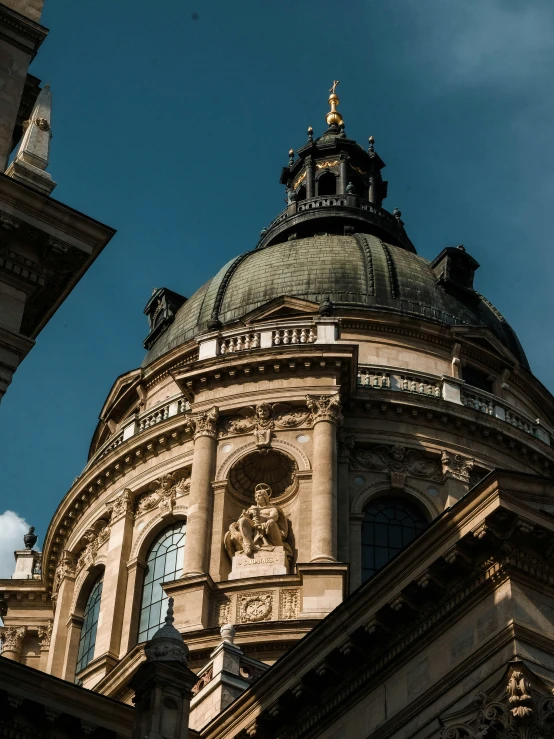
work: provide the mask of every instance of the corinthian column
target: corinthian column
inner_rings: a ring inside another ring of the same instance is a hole
[[[13,626],[9,626],[0,629],[0,639],[2,646],[1,656],[7,659],[18,662],[20,661],[25,635],[27,630],[26,626],[15,627]]]
[[[336,561],[337,553],[337,450],[336,427],[341,418],[339,393],[328,396],[306,396],[307,406],[311,412],[314,426],[313,441],[312,506],[311,541],[311,562]]]
[[[184,557],[184,575],[201,574],[207,572],[208,546],[211,539],[211,524],[213,501],[212,481],[214,476],[216,455],[218,407],[214,407],[208,411],[197,415],[193,419],[194,429],[194,450],[192,466],[186,538]]]

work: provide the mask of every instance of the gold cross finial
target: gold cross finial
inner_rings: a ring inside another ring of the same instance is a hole
[[[335,79],[330,89],[330,93],[328,101],[330,106],[330,112],[327,112],[326,119],[328,126],[335,125],[339,126],[344,124],[341,114],[336,110],[339,103],[339,99],[336,93],[336,88],[340,81]]]

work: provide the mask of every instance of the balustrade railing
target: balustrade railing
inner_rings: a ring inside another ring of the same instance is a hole
[[[314,326],[295,326],[291,328],[285,328],[274,330],[272,333],[272,345],[274,346],[294,344],[305,344],[314,343],[317,338],[317,333]]]
[[[245,333],[223,338],[220,342],[219,350],[221,355],[260,348],[260,333]]]
[[[87,467],[105,456],[122,444],[128,439],[166,420],[171,417],[184,413],[190,409],[190,404],[184,397],[179,397],[170,399],[161,404],[130,419],[117,434],[106,441],[97,451],[89,461]]]
[[[447,378],[439,377],[423,373],[415,373],[389,367],[362,365],[358,368],[357,386],[372,389],[385,389],[443,399],[447,402],[454,402],[505,422],[541,440],[550,445],[554,445],[554,432],[543,424],[538,419],[534,420],[502,399],[494,395],[465,384],[457,379],[454,383],[449,383]]]

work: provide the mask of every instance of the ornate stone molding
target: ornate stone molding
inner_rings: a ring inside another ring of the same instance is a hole
[[[322,421],[326,421],[339,424],[342,420],[340,397],[339,393],[319,396],[306,395],[306,403],[311,415],[311,420],[314,425]]]
[[[260,449],[267,448],[271,446],[274,429],[296,428],[305,423],[309,415],[307,408],[303,407],[297,407],[283,403],[270,404],[265,402],[256,405],[255,408],[251,406],[242,409],[240,413],[223,418],[220,423],[221,435],[225,436],[234,434],[253,433],[255,439],[256,447]]]
[[[133,509],[134,493],[129,488],[125,488],[117,497],[108,503],[108,509],[110,512],[110,524],[112,525],[119,520],[129,514],[132,513]]]
[[[346,434],[343,428],[339,427],[337,438],[337,447],[339,463],[348,463],[352,452],[355,448],[356,440],[354,436],[350,434]]]
[[[187,495],[190,489],[190,477],[187,477],[185,472],[176,472],[164,475],[152,482],[149,486],[151,492],[147,492],[139,496],[136,501],[135,517],[139,517],[145,513],[155,508],[159,509],[160,515],[164,515],[173,511],[177,495]]]
[[[71,577],[75,577],[76,569],[76,556],[68,550],[63,550],[57,567],[55,573],[52,594],[54,599],[56,597],[62,582],[66,578]]]
[[[53,621],[49,620],[46,626],[38,626],[38,637],[40,645],[41,650],[47,649],[50,647],[53,625]]]
[[[238,623],[252,623],[272,620],[273,604],[274,595],[272,591],[262,591],[238,596]]]
[[[110,524],[104,520],[98,520],[93,526],[86,530],[83,536],[87,543],[79,555],[76,565],[75,571],[78,572],[86,566],[90,566],[95,563],[99,549],[104,543],[108,541],[110,534]]]
[[[215,406],[205,412],[194,415],[191,420],[194,428],[194,440],[202,436],[207,436],[215,439],[217,435],[217,424],[219,416],[219,408]]]
[[[470,482],[470,477],[474,464],[474,460],[458,454],[453,454],[443,449],[441,456],[441,460],[443,476],[450,476],[461,481],[468,483]]]
[[[19,627],[11,626],[0,628],[0,640],[2,644],[2,651],[12,651],[17,653],[21,653],[23,643],[27,630],[27,626],[21,626]]]
[[[552,736],[554,729],[554,691],[528,669],[520,662],[514,662],[509,667],[504,686],[499,685],[488,694],[482,692],[478,693],[466,709],[451,716],[445,715],[442,720],[443,727],[441,739],[481,739],[485,736],[492,736],[496,739],[535,739]]]
[[[401,445],[386,446],[382,445],[377,445],[371,448],[355,448],[352,454],[353,460],[363,469],[380,472],[401,473],[412,476],[443,482],[443,473],[439,462],[425,457],[418,450],[408,449]]]
[[[279,616],[280,620],[296,619],[298,616],[300,600],[300,593],[299,589],[285,589],[280,591],[279,598]]]

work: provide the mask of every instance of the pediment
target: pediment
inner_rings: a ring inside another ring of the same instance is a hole
[[[129,390],[136,387],[141,378],[141,369],[136,369],[122,375],[116,379],[107,397],[100,414],[101,419],[106,418],[121,399],[128,394]]]
[[[298,298],[287,296],[281,296],[271,300],[242,317],[245,324],[249,324],[260,321],[291,317],[304,314],[312,315],[317,314],[319,307],[317,303]]]
[[[461,339],[466,343],[471,344],[480,349],[484,349],[490,352],[497,357],[499,356],[505,359],[507,363],[513,366],[519,363],[517,359],[512,353],[489,329],[466,326],[457,326],[452,328],[453,334]]]

